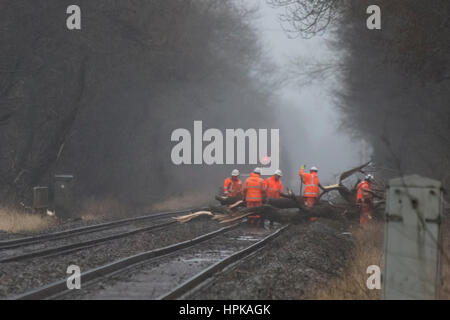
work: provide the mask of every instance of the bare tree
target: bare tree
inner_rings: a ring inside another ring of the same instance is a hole
[[[392,163],[400,163],[403,173],[419,172],[445,181],[445,185],[449,187],[450,151],[448,136],[450,129],[450,84],[449,79],[450,57],[450,2],[443,0],[427,2],[416,0],[395,1],[383,0],[377,2],[383,13],[382,32],[373,31],[366,28],[366,10],[372,1],[344,1],[268,0],[273,6],[286,8],[286,12],[281,19],[290,25],[289,31],[307,38],[330,30],[330,42],[340,57],[339,61],[323,61],[319,63],[294,65],[292,72],[304,84],[309,81],[322,81],[330,76],[339,75],[340,84],[335,91],[339,106],[344,118],[342,127],[351,133],[366,140],[373,146],[375,159],[383,166],[393,168]]]
[[[275,7],[282,7],[285,9],[285,13],[280,16],[281,21],[285,23],[285,30],[291,35],[299,35],[302,37],[307,39],[324,33],[332,23],[336,21],[339,12],[338,9],[342,2],[342,0],[266,0],[269,4]]]
[[[193,186],[199,190],[210,190],[230,169],[219,170],[207,167],[175,167],[171,162],[170,133],[177,128],[190,128],[195,120],[203,120],[205,125],[218,128],[249,127],[249,118],[253,127],[271,127],[270,101],[273,89],[266,80],[270,74],[256,34],[249,23],[253,10],[237,6],[230,0],[159,0],[149,1],[81,0],[83,32],[70,32],[65,27],[65,5],[59,0],[42,2],[18,0],[11,4],[0,0],[0,21],[10,37],[0,39],[2,55],[10,57],[5,68],[0,71],[0,199],[22,200],[31,194],[30,189],[35,184],[50,184],[49,177],[56,172],[70,172],[76,175],[79,196],[106,196],[142,206],[162,197],[176,194]],[[201,172],[205,179],[201,185],[194,179]]]

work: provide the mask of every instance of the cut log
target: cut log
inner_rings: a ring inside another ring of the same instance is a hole
[[[213,214],[215,215],[211,218],[214,220],[216,220],[220,221],[230,218],[230,215],[228,214]]]
[[[241,214],[237,216],[233,217],[220,221],[221,224],[227,223],[234,222],[247,217],[248,216],[256,214],[256,212],[246,212],[248,213]]]
[[[272,209],[276,210],[277,209],[269,205],[265,205],[258,207],[254,207],[244,208],[240,209],[239,212],[235,213],[230,217],[227,219],[221,220],[220,223],[225,223],[234,222],[241,219],[248,217],[246,216],[255,215],[264,215],[265,211],[269,209],[274,210]]]
[[[341,185],[343,181],[354,174],[358,172],[362,172],[362,168],[363,169],[371,164],[371,162],[367,162],[367,163],[360,166],[347,171],[341,174],[339,178],[338,185]]]
[[[326,194],[332,191],[338,191],[339,193],[347,202],[352,203],[355,201],[356,195],[356,190],[350,190],[343,185],[343,181],[348,178],[354,174],[359,172],[363,172],[362,170],[371,164],[371,162],[366,163],[360,166],[347,171],[343,173],[339,176],[338,184],[322,187],[323,192],[319,195],[319,200]]]
[[[214,213],[215,214],[230,214],[230,211],[227,206],[212,206],[207,209],[203,210],[197,210],[200,211],[209,211]]]
[[[285,198],[282,198],[278,199],[268,199],[267,202],[270,205],[276,208],[281,209],[299,208],[299,203],[295,200],[290,198],[290,199]]]
[[[217,195],[216,194],[215,199],[221,203],[221,205],[232,205],[241,200],[242,200],[242,196],[230,197],[223,196],[219,195]]]
[[[206,215],[209,216],[213,216],[213,213],[212,213],[208,211],[201,211],[194,213],[183,216],[178,217],[174,217],[174,219],[181,223],[185,223],[190,221],[195,218]]]
[[[238,201],[232,205],[231,204],[229,208],[232,209],[240,205],[245,201],[242,200],[240,200]]]

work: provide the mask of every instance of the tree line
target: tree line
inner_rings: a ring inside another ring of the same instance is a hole
[[[375,2],[381,9],[381,30],[369,30],[366,26],[367,8],[375,3],[365,0],[323,0],[303,1],[268,0],[272,5],[285,8],[285,13],[282,17],[286,30],[306,38],[325,34],[331,47],[340,55],[331,65],[327,61],[316,67],[310,72],[325,70],[328,76],[333,76],[336,82],[335,91],[336,102],[342,114],[342,127],[358,138],[364,139],[372,145],[374,159],[386,177],[415,173],[442,180],[448,189],[450,182],[450,43],[450,2],[445,0],[422,1],[418,0],[382,0]]]
[[[271,102],[273,86],[269,79],[273,68],[263,54],[256,34],[251,25],[253,11],[230,0],[147,0],[126,1],[106,0],[94,1],[82,0],[76,1],[82,11],[82,30],[67,31],[65,10],[71,2],[58,0],[42,1],[20,0],[12,1],[0,0],[0,7],[0,172],[0,201],[16,203],[30,199],[32,186],[50,184],[54,173],[71,173],[75,175],[78,196],[111,196],[129,204],[139,206],[188,190],[208,190],[225,176],[231,168],[174,166],[170,159],[172,131],[178,128],[190,128],[195,120],[202,120],[206,126],[217,128],[272,128]]]

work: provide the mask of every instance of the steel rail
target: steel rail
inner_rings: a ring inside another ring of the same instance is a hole
[[[82,284],[89,283],[109,275],[119,272],[146,261],[173,253],[193,246],[197,244],[216,237],[226,232],[228,232],[238,227],[241,223],[235,224],[186,241],[181,242],[165,247],[130,256],[91,270],[81,274],[81,280]],[[12,298],[12,300],[39,300],[48,299],[53,297],[57,297],[70,292],[70,291],[67,287],[67,280],[64,279],[30,291]]]
[[[22,254],[15,255],[13,256],[0,259],[0,263],[16,262],[32,258],[43,257],[66,254],[72,252],[95,246],[103,243],[109,241],[130,236],[139,233],[165,228],[169,226],[173,225],[177,223],[177,221],[171,221],[155,225],[137,229],[112,235],[90,240],[78,242],[66,245],[50,248],[44,249]]]
[[[273,240],[289,227],[289,224],[279,229],[275,232],[269,235],[263,239],[252,245],[224,259],[205,269],[196,275],[192,277],[180,285],[170,292],[163,295],[158,298],[158,300],[173,300],[179,298],[188,292],[194,289],[219,272],[224,269],[231,264],[238,263],[247,257],[259,250],[269,242]]]
[[[47,241],[57,240],[73,236],[85,234],[108,229],[114,227],[140,221],[149,220],[155,220],[163,217],[185,213],[193,211],[191,209],[186,209],[186,210],[163,212],[136,217],[123,219],[115,221],[98,224],[84,227],[75,228],[67,230],[35,236],[10,240],[0,241],[0,250],[9,249],[35,244]]]

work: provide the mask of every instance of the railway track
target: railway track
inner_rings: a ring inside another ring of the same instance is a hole
[[[177,223],[176,221],[170,221],[162,223],[132,230],[133,231],[122,232],[115,234],[95,239],[77,242],[61,246],[53,247],[20,254],[15,254],[0,259],[0,264],[4,263],[20,261],[33,258],[44,257],[48,257],[58,255],[66,254],[99,245],[105,242],[117,239],[122,238],[128,237],[139,233],[158,230],[166,228],[173,225]]]
[[[157,219],[176,215],[191,212],[191,209],[190,209],[176,211],[164,212],[146,215],[104,223],[83,227],[76,228],[62,231],[35,236],[9,240],[0,241],[0,250],[12,249],[29,245],[38,244],[42,242],[53,241],[75,236],[106,230],[112,228],[137,222],[156,220]]]
[[[129,272],[140,274],[134,269],[143,268],[148,264],[157,264],[160,271],[167,272],[167,262],[179,263],[185,258],[191,256],[194,252],[207,254],[211,254],[214,246],[209,243],[216,241],[219,245],[225,238],[225,234],[229,234],[235,231],[242,223],[238,223],[187,241],[180,242],[166,247],[142,253],[113,262],[86,272],[81,274],[81,281],[83,289],[95,286],[96,283],[103,282],[107,279]],[[155,297],[155,299],[176,299],[196,287],[215,274],[230,265],[239,262],[250,255],[254,254],[277,236],[287,228],[287,225],[260,239],[247,241],[253,243],[237,250],[231,253],[227,253],[225,257],[221,257],[218,261],[209,264],[185,280],[177,284],[172,285],[172,287]],[[13,298],[19,300],[40,299],[59,299],[71,294],[74,292],[67,289],[66,279],[64,279],[34,290],[28,292]],[[153,278],[160,276],[152,270],[151,273]],[[144,280],[140,285],[147,289],[148,287]],[[241,235],[240,238],[245,239],[247,237]]]
[[[288,225],[281,228],[252,245],[237,252],[217,262],[211,266],[198,273],[174,289],[158,298],[160,300],[174,300],[182,297],[201,285],[216,274],[231,265],[236,264],[255,253],[262,248],[268,243],[280,235],[284,230],[288,228]]]
[[[224,233],[232,230],[238,227],[240,223],[222,228],[213,232],[197,237],[193,239],[181,242],[165,247],[130,256],[97,268],[95,268],[81,274],[81,280],[83,284],[91,284],[107,276],[111,276],[117,273],[123,272],[125,270],[138,265],[152,259],[160,257],[185,249],[214,238]],[[40,300],[60,297],[62,295],[70,292],[67,288],[66,278],[64,279],[30,291],[12,298],[14,300]]]

